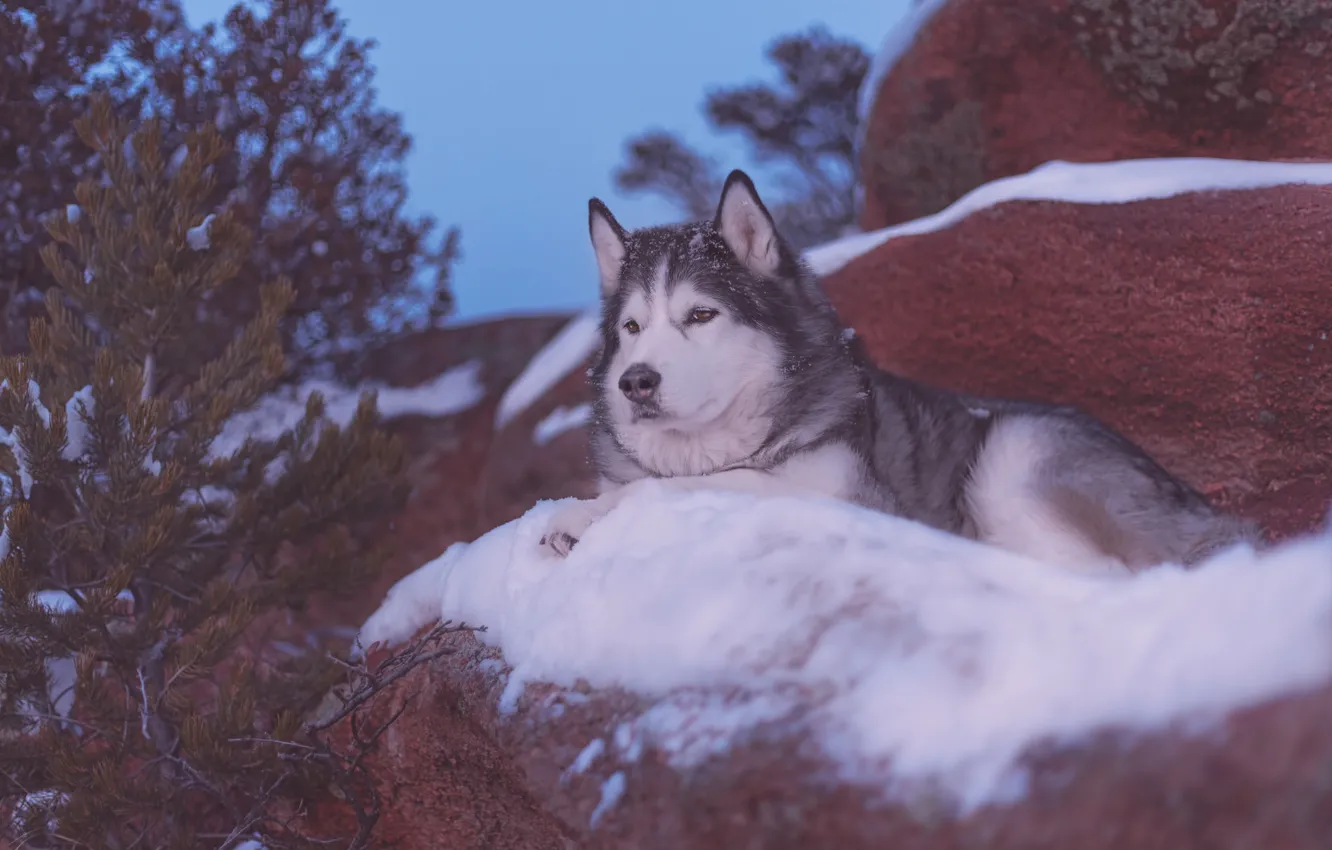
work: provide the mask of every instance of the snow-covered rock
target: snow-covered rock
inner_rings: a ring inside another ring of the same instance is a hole
[[[468,666],[452,670],[490,682],[485,704],[470,708],[493,724],[498,741],[533,742],[521,729],[535,722],[560,742],[588,735],[560,764],[544,764],[553,753],[511,753],[532,777],[552,776],[550,788],[533,782],[538,797],[578,783],[599,783],[592,815],[569,827],[594,834],[605,823],[634,824],[662,805],[660,769],[674,771],[684,786],[720,772],[741,785],[758,781],[729,762],[750,757],[755,743],[784,752],[794,746],[819,769],[780,776],[784,796],[818,808],[840,787],[890,808],[929,800],[962,818],[986,806],[1017,807],[1033,786],[1029,754],[1055,745],[1073,752],[1107,732],[1182,736],[1208,746],[1233,711],[1314,691],[1332,682],[1332,534],[1306,538],[1260,554],[1243,547],[1219,554],[1193,571],[1168,566],[1127,579],[1092,578],[839,502],[715,493],[673,494],[651,483],[590,529],[567,560],[554,560],[537,542],[556,503],[547,502],[471,543],[460,543],[397,584],[360,633],[362,642],[401,641],[440,617],[486,628]],[[614,711],[583,711],[589,702]]]
[[[486,626],[484,640],[498,648],[512,672],[496,710],[512,711],[529,682],[625,689],[653,702],[630,726],[675,766],[695,768],[762,724],[790,724],[817,741],[845,781],[880,785],[886,794],[910,780],[942,782],[966,809],[1009,799],[1025,785],[1018,758],[1040,741],[1074,742],[1107,728],[1157,730],[1175,722],[1204,719],[1332,681],[1332,533],[1257,556],[1247,548],[1218,555],[1196,570],[1161,568],[1128,580],[1088,578],[909,522],[834,501],[711,493],[679,495],[651,485],[592,527],[567,560],[556,561],[538,543],[555,503],[547,503],[470,544],[460,543],[395,586],[362,631],[362,642],[401,641],[436,619]]]
[[[501,399],[496,414],[496,429],[502,428],[570,373],[584,364],[600,343],[599,328],[599,310],[591,309],[570,320],[552,340],[534,356],[525,370],[507,389]]]
[[[935,213],[976,186],[1056,160],[1091,162],[1137,158],[1209,156],[1242,159],[1332,159],[1332,98],[1327,87],[1307,83],[1327,76],[1327,6],[1311,0],[1198,0],[1164,3],[1153,0],[1071,0],[1039,4],[1026,0],[921,0],[911,6],[875,57],[860,94],[861,227],[872,230]]]
[[[393,387],[372,380],[353,387],[324,379],[313,379],[265,396],[254,408],[240,413],[230,419],[210,450],[211,456],[220,457],[230,454],[240,447],[246,438],[273,439],[295,426],[304,415],[306,403],[311,393],[318,391],[324,399],[326,419],[343,427],[350,422],[364,392],[375,391],[378,412],[385,421],[408,415],[439,417],[456,414],[477,404],[486,392],[478,379],[482,363],[477,359],[443,372],[425,383],[412,387]]]
[[[1208,158],[1159,158],[1096,163],[1047,162],[1024,174],[995,180],[971,191],[936,214],[870,232],[858,234],[808,249],[804,257],[814,271],[821,276],[832,274],[857,257],[894,238],[939,231],[981,211],[1011,201],[1057,201],[1080,204],[1118,204],[1172,197],[1189,193],[1264,188],[1285,185],[1332,185],[1332,161],[1304,163],[1254,161]]]

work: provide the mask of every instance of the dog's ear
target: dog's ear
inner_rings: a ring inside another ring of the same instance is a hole
[[[626,253],[625,244],[626,233],[603,202],[593,197],[589,202],[589,227],[591,240],[595,251],[601,284],[602,297],[607,297],[618,291],[621,268]]]
[[[751,179],[742,170],[731,171],[724,185],[714,224],[715,228],[740,261],[754,272],[764,276],[775,276],[781,263],[782,248],[774,221],[760,199]]]

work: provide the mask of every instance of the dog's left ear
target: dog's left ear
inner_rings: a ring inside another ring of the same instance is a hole
[[[760,199],[751,179],[742,171],[737,169],[731,172],[725,182],[714,222],[714,227],[741,262],[756,273],[765,276],[775,276],[781,262],[781,245],[774,221]]]

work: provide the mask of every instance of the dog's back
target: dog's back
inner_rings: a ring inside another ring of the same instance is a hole
[[[1091,571],[1137,569],[1166,562],[1190,564],[1229,544],[1257,539],[1253,525],[1217,512],[1201,494],[1168,472],[1135,444],[1092,417],[1073,408],[1018,401],[974,397],[933,388],[873,368],[874,444],[875,474],[896,500],[898,513],[942,529],[1043,558],[1084,565]]]

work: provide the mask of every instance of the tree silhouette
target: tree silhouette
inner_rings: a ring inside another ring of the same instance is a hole
[[[704,107],[709,124],[720,132],[741,133],[756,160],[768,168],[770,177],[780,186],[772,211],[785,235],[800,248],[838,237],[855,221],[857,108],[859,91],[870,62],[861,45],[832,35],[820,26],[804,32],[779,38],[765,52],[779,72],[779,81],[715,89],[706,94]],[[613,175],[618,187],[628,192],[650,192],[665,197],[690,219],[712,215],[724,171],[715,160],[700,153],[670,131],[652,129],[626,142],[626,161]]]
[[[450,311],[449,268],[459,249],[456,230],[437,235],[431,218],[406,215],[403,161],[411,145],[398,115],[377,106],[369,55],[373,42],[348,37],[345,23],[329,0],[264,0],[234,7],[219,26],[188,27],[176,0],[105,0],[95,3],[20,0],[0,6],[0,98],[6,119],[0,122],[0,303],[3,347],[8,354],[25,351],[27,322],[42,313],[42,294],[51,283],[40,264],[44,219],[70,202],[74,184],[99,170],[98,155],[79,146],[73,124],[98,92],[109,96],[122,119],[160,118],[169,169],[179,168],[186,137],[212,123],[232,152],[212,166],[213,193],[203,203],[214,214],[225,212],[256,235],[237,277],[201,302],[191,357],[202,363],[216,356],[259,305],[259,281],[285,276],[293,282],[293,302],[281,325],[295,375],[340,352],[352,352],[437,320]]]

